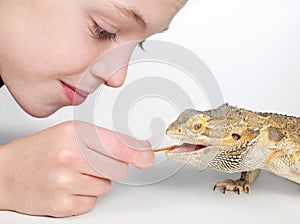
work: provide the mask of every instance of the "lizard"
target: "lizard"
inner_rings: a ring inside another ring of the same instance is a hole
[[[184,144],[173,146],[153,150],[158,151],[167,150],[166,154],[167,158],[178,162],[182,162],[202,169],[209,167],[227,173],[241,172],[241,177],[236,180],[227,179],[218,183],[214,186],[214,190],[217,188],[225,192],[230,190],[239,194],[241,191],[248,193],[251,184],[255,181],[261,170],[265,170],[300,184],[300,118],[292,116],[283,115],[275,113],[254,112],[249,110],[235,107],[226,103],[214,109],[203,111],[188,109],[184,110],[174,122],[170,124],[166,131],[166,135]]]

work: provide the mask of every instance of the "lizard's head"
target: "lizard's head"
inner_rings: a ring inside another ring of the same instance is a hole
[[[254,139],[256,138],[259,133],[261,125],[259,121],[253,119],[253,112],[233,107],[227,104],[225,104],[215,109],[206,111],[199,111],[191,109],[186,110],[180,114],[176,121],[171,124],[165,133],[170,137],[181,142],[186,143],[184,147],[180,147],[177,149],[170,152],[171,153],[181,152],[180,150],[189,152],[202,149],[208,146],[218,147],[220,151],[224,149],[228,150],[232,150],[244,147]]]

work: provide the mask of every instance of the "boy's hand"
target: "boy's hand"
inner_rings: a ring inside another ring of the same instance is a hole
[[[95,206],[98,196],[105,194],[110,190],[111,180],[120,180],[126,176],[128,169],[128,164],[132,164],[141,168],[149,166],[153,163],[154,157],[153,152],[149,150],[150,146],[148,142],[135,140],[127,136],[122,135],[118,135],[114,132],[82,122],[65,122],[36,134],[16,140],[0,148],[0,209],[7,210],[12,210],[26,214],[37,215],[45,215],[57,217],[62,217],[82,214],[88,212]],[[85,158],[89,160],[90,166]]]

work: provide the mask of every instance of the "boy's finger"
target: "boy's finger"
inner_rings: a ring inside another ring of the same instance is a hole
[[[145,168],[152,165],[154,160],[154,154],[151,150],[151,144],[147,141],[139,141],[131,137],[121,134],[99,127],[83,122],[74,122],[75,126],[76,137],[78,138],[78,143],[81,144],[81,148],[88,148],[92,150],[96,151],[108,157],[114,158],[121,161],[134,165],[141,168]]]
[[[111,181],[107,179],[101,178],[99,178],[92,176],[81,174],[76,181],[74,185],[73,191],[73,195],[95,196],[98,196],[106,194],[110,189],[111,185]]]
[[[112,158],[95,151],[90,149],[83,149],[83,155],[86,160],[82,164],[78,166],[80,174],[81,173],[87,175],[93,176],[99,178],[104,178],[116,181],[119,181],[125,178],[128,172],[128,164],[121,161],[116,160]]]

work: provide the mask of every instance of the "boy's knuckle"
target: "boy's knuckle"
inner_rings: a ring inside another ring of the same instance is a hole
[[[110,191],[111,187],[111,181],[107,180],[104,181],[103,180],[101,184],[98,185],[100,185],[98,189],[99,189],[99,191],[97,195],[98,196],[106,194]]]
[[[70,136],[68,135],[74,135],[74,126],[72,121],[66,121],[68,122],[64,122],[62,125],[62,130],[63,134]]]
[[[58,163],[62,165],[69,165],[73,163],[74,163],[74,162],[77,158],[77,156],[75,152],[73,151],[75,150],[66,149],[62,149],[57,152],[56,158]]]
[[[65,173],[59,173],[53,178],[55,178],[54,180],[57,186],[57,188],[63,191],[67,191],[67,192],[71,189],[75,182],[75,177],[72,175],[68,174],[64,172]]]
[[[56,217],[64,217],[68,216],[75,215],[76,208],[77,206],[71,196],[65,196],[53,201],[53,202],[51,205],[51,209]]]
[[[82,214],[90,212],[96,205],[97,201],[97,198],[95,197],[88,197],[90,198],[84,197],[86,198],[81,198],[81,201],[79,198],[78,202],[77,213],[78,214]],[[80,205],[80,208],[78,208],[79,207]]]

